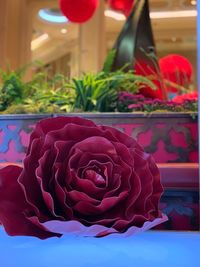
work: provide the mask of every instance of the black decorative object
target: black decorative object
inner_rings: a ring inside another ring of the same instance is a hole
[[[136,0],[132,10],[114,46],[115,51],[116,49],[116,54],[114,62],[112,68],[113,71],[119,69],[128,64],[126,70],[133,69],[136,61],[139,62],[144,63],[155,71],[155,64],[157,63],[155,58],[155,48],[150,18],[149,13],[149,7],[148,0]]]

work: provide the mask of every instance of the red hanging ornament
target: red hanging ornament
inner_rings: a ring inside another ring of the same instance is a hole
[[[123,12],[127,18],[129,16],[132,10],[134,4],[134,0],[126,0],[126,2]]]
[[[127,17],[130,13],[134,2],[134,0],[108,0],[108,3],[111,9],[114,9],[112,10],[123,12]]]
[[[180,55],[173,54],[160,58],[159,63],[161,73],[164,79],[168,80],[178,85],[185,86],[183,87],[188,87],[191,81],[192,73],[192,66],[188,59]],[[167,90],[171,92],[177,92],[177,89],[172,86],[167,86]]]
[[[89,20],[94,14],[99,4],[99,0],[59,0],[60,9],[63,14],[72,22],[77,23],[83,23]]]

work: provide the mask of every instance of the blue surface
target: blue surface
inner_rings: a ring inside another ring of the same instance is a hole
[[[106,266],[125,267],[144,267],[159,266],[185,267],[200,266],[200,260],[199,256],[200,248],[200,233],[194,233],[160,232],[151,231],[125,238],[118,237],[91,238],[87,238],[72,236],[65,236],[61,238],[53,238],[43,241],[35,238],[25,237],[8,237],[0,228],[0,251],[1,255],[0,262],[0,266],[5,267],[54,267],[102,267]]]

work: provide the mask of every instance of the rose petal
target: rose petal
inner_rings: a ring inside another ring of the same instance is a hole
[[[62,234],[70,233],[71,234],[77,234],[83,236],[95,236],[99,237],[111,234],[113,235],[114,237],[116,233],[118,237],[120,233],[120,237],[126,237],[136,233],[142,232],[154,227],[159,224],[164,222],[168,219],[167,216],[163,215],[159,218],[156,218],[156,219],[150,222],[150,221],[145,222],[142,227],[131,226],[128,230],[123,233],[118,232],[117,230],[111,227],[110,228],[100,225],[93,225],[88,227],[84,225],[77,221],[68,221],[64,222],[53,220],[55,221],[49,221],[42,224],[50,231],[55,232]]]
[[[61,210],[64,217],[68,220],[73,219],[73,212],[70,206],[69,207],[69,202],[67,205],[67,197],[64,188],[66,187],[62,187],[59,181],[59,179],[64,173],[63,169],[61,167],[59,168],[58,168],[55,174],[55,178],[54,182],[55,182],[54,186],[55,190],[54,201],[58,202],[58,206],[60,210]]]
[[[44,219],[44,220],[50,217],[51,217],[51,215],[48,210],[44,202],[41,189],[38,183],[35,173],[36,170],[39,165],[40,151],[41,150],[37,148],[41,146],[40,140],[36,139],[35,139],[32,144],[30,154],[25,158],[24,163],[24,167],[19,177],[19,182],[21,186],[23,189],[27,202],[32,206],[36,213],[39,217]]]
[[[77,170],[77,174],[79,174],[79,170],[87,168],[93,161],[95,165],[95,162],[100,165],[108,164],[109,162],[113,166],[116,164],[110,156],[102,153],[96,153],[84,152],[84,153],[80,150],[79,149],[75,149],[73,154],[70,157],[68,165],[71,170]]]
[[[108,198],[104,198],[100,204],[95,206],[90,202],[80,201],[75,205],[74,205],[73,209],[77,211],[81,214],[86,215],[96,215],[101,214],[112,208],[118,203],[122,201],[127,197],[128,193],[129,192],[125,191],[119,194],[119,196],[112,197]]]
[[[57,214],[55,210],[55,206],[53,197],[52,196],[49,191],[50,190],[49,185],[49,181],[51,177],[51,175],[53,164],[54,159],[52,157],[52,152],[51,150],[47,150],[39,161],[39,165],[35,171],[36,177],[37,180],[40,187],[44,203],[46,204],[47,208],[51,214],[55,217],[59,217],[64,220],[63,216]]]
[[[96,126],[92,121],[78,117],[58,117],[56,118],[51,118],[42,120],[39,122],[37,124],[33,132],[30,137],[30,143],[27,154],[29,154],[31,145],[33,140],[36,139],[44,137],[47,133],[61,129],[68,124],[73,123],[73,124],[82,125],[89,127],[94,127]]]
[[[108,137],[110,141],[111,139],[107,136],[112,136],[112,140],[114,141],[115,140],[119,143],[124,144],[126,147],[131,148],[138,148],[139,150],[143,150],[142,148],[133,138],[126,134],[110,126],[108,126],[102,125],[104,126],[99,126],[104,132],[107,139]]]
[[[68,233],[73,234],[77,234],[83,236],[96,236],[100,233],[102,232],[106,232],[108,234],[114,233],[118,232],[114,229],[105,227],[106,226],[98,225],[93,225],[89,227],[84,226],[84,225],[77,221],[68,221],[64,222],[53,220],[55,221],[49,221],[42,224],[50,231],[53,232],[59,232],[60,234],[64,234]]]
[[[116,150],[112,143],[108,140],[106,138],[97,136],[93,136],[85,139],[82,141],[77,143],[73,148],[73,150],[78,148],[80,150],[83,152],[86,152],[100,154],[104,154],[110,156],[111,158],[115,158],[118,157]],[[72,151],[71,153],[73,153]]]
[[[94,206],[98,205],[100,202],[100,201],[88,196],[88,195],[82,192],[75,190],[68,192],[66,190],[66,195],[69,200],[71,200],[74,206],[73,208],[77,207],[76,206],[77,201],[78,202],[89,203]]]
[[[117,153],[124,162],[131,167],[134,167],[134,156],[133,158],[130,152],[130,149],[123,144],[121,143],[113,142],[113,144],[117,152]]]
[[[151,157],[145,153],[144,154],[142,159],[142,154],[137,153],[139,152],[135,153],[135,160],[138,164],[136,168],[137,175],[141,178],[141,188],[142,190],[140,195],[137,200],[134,204],[134,206],[142,215],[149,211],[153,207],[155,211],[158,211],[158,204],[160,199],[159,198],[163,192],[163,189],[161,185],[159,172],[157,166],[153,164],[153,161]],[[157,176],[155,176],[156,168],[157,170]],[[152,169],[154,173],[151,172]],[[152,192],[155,190],[155,193]],[[151,164],[151,169],[150,167]]]
[[[106,189],[104,188],[97,188],[94,183],[90,180],[81,178],[78,177],[75,172],[71,172],[72,178],[71,187],[74,188],[75,188],[80,191],[83,192],[89,196],[97,200],[98,200],[102,199],[106,191]]]
[[[9,166],[0,170],[0,220],[4,227],[6,231],[9,235],[24,235],[35,236],[44,239],[53,236],[61,236],[58,234],[50,233],[48,230],[46,231],[44,226],[41,226],[40,228],[28,221],[25,215],[29,208],[26,201],[23,191],[20,186],[17,180],[23,168],[16,166]]]

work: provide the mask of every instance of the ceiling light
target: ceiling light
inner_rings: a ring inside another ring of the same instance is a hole
[[[177,38],[175,37],[173,37],[171,38],[172,42],[176,42],[177,40]]]
[[[43,9],[39,10],[38,14],[40,18],[48,22],[55,23],[67,23],[68,21],[68,20],[65,16],[64,17],[58,9]]]
[[[196,17],[197,15],[197,11],[195,10],[180,10],[176,11],[170,11],[160,12],[162,11],[154,12],[150,12],[150,18],[152,19],[156,19],[173,18],[177,18],[192,17]],[[114,19],[118,21],[122,21],[126,20],[125,14],[124,16],[123,14],[110,10],[106,10],[104,13],[106,17],[109,17]]]
[[[67,29],[63,28],[63,30],[62,28],[60,32],[63,34],[66,34],[67,33]]]
[[[107,18],[108,17],[112,18],[118,21],[124,21],[126,19],[125,15],[124,15],[121,13],[116,12],[111,10],[105,10],[104,14]]]
[[[197,3],[197,1],[195,0],[191,0],[191,5],[196,5]]]
[[[177,18],[192,17],[196,17],[197,15],[197,11],[195,10],[176,10],[178,11],[173,11],[157,12],[150,12],[150,16],[152,19],[156,19],[171,18]]]
[[[33,40],[32,39],[31,46],[31,50],[33,51],[40,47],[41,45],[49,39],[49,35],[46,33],[45,33],[41,35]]]

